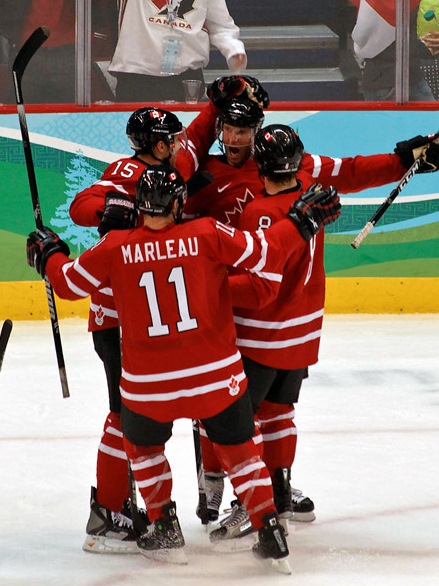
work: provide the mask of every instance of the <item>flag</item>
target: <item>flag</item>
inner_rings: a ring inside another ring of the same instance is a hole
[[[395,0],[352,0],[350,1],[358,7],[357,19],[356,24],[352,32],[352,38],[354,42],[354,51],[359,59],[373,58],[384,50],[395,41],[396,10]],[[421,0],[410,0],[410,11],[414,10],[419,4]]]

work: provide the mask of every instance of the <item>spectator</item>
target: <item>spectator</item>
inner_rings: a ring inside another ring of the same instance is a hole
[[[363,74],[362,87],[365,100],[395,101],[395,76],[396,54],[395,30],[396,21],[395,0],[382,0],[378,3],[373,0],[351,0],[358,8],[357,21],[352,33],[355,54],[362,64],[363,68]],[[409,73],[409,101],[429,101],[434,99],[431,89],[425,80],[420,67],[423,51],[423,46],[416,37],[416,23],[418,0],[411,0],[410,68]]]
[[[202,81],[202,91],[204,92],[203,68],[209,63],[210,43],[218,48],[226,59],[229,69],[233,72],[240,72],[245,69],[247,60],[243,43],[239,39],[239,28],[235,25],[224,0],[197,0],[195,7],[194,0],[155,0],[148,2],[140,0],[128,0],[120,3],[119,26],[119,38],[109,71],[117,77],[116,97],[118,101],[141,102],[170,100],[184,101],[182,79],[197,79]]]
[[[435,99],[439,100],[439,0],[421,0],[419,7],[417,22],[417,34],[419,39],[429,49],[429,54],[421,62],[421,66],[424,76],[432,91]]]
[[[75,0],[4,0],[0,22],[0,32],[9,42],[10,69],[20,48],[35,29],[43,25],[50,29],[51,34],[29,63],[23,81],[23,94],[27,103],[75,103]],[[103,58],[104,53],[111,49],[111,24],[116,17],[116,11],[111,19],[112,11],[104,0],[94,0],[92,15],[92,53],[96,60]],[[12,83],[9,84],[9,101],[14,102]],[[92,71],[92,81],[98,83],[96,71]]]

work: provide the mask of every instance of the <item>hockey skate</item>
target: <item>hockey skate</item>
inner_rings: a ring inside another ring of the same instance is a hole
[[[316,516],[314,510],[314,503],[309,497],[305,497],[301,491],[295,488],[291,488],[292,500],[292,517],[290,517],[290,521],[305,522],[311,522],[315,520]]]
[[[139,553],[136,541],[138,537],[134,529],[132,519],[129,498],[125,502],[123,508],[120,512],[114,512],[99,504],[96,500],[96,487],[91,487],[90,511],[90,515],[87,523],[86,530],[87,535],[82,548],[85,551],[96,553],[107,553],[126,554]],[[146,511],[139,510],[140,515],[144,521],[145,527],[148,523],[147,518]]]
[[[183,550],[185,543],[184,539],[178,519],[176,515],[176,506],[174,501],[162,507],[163,518],[159,518],[149,525],[146,531],[137,541],[137,545],[141,554],[148,558],[163,562],[178,564],[187,564],[187,560]]]
[[[208,518],[209,522],[217,521],[219,514],[219,510],[221,505],[224,488],[224,478],[215,476],[205,475],[205,487],[207,502]],[[201,519],[203,517],[200,513],[200,504],[198,504],[196,511],[197,516]]]
[[[258,542],[253,546],[252,551],[255,558],[263,562],[274,566],[277,571],[284,574],[291,574],[291,569],[287,558],[289,554],[288,546],[286,541],[283,526],[280,524],[277,512],[265,514],[262,520],[264,526],[258,530]]]
[[[209,535],[211,542],[216,542],[236,538],[241,538],[255,531],[254,530],[250,518],[245,508],[238,499],[231,502],[232,508],[228,510],[229,513],[227,517],[220,521],[219,525],[210,532]]]
[[[291,490],[290,481],[291,472],[289,468],[278,468],[274,471],[273,486],[274,503],[279,516],[279,520],[283,527],[286,535],[288,535],[288,520],[292,518],[293,514],[292,494]]]

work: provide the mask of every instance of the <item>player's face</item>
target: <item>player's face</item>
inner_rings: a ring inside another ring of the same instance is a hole
[[[222,138],[227,158],[230,165],[239,167],[246,162],[250,155],[253,138],[253,129],[244,127],[232,126],[224,123],[222,131]]]

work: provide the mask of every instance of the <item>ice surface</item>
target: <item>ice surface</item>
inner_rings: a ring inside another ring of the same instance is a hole
[[[304,382],[296,414],[299,437],[297,456],[293,469],[293,485],[315,500],[317,520],[310,524],[290,524],[291,577],[273,573],[255,562],[249,551],[228,554],[215,551],[194,512],[197,501],[195,462],[190,421],[178,421],[167,451],[174,475],[174,496],[187,545],[187,567],[154,564],[139,555],[124,556],[87,554],[81,550],[89,508],[90,485],[94,483],[97,448],[108,407],[104,370],[94,352],[85,320],[71,319],[60,322],[71,398],[62,399],[49,322],[15,322],[0,374],[1,409],[0,420],[0,585],[5,586],[117,586],[122,585],[187,586],[258,586],[291,584],[297,586],[438,586],[439,577],[439,315],[395,316],[326,316],[319,364],[310,370],[310,378]],[[232,496],[228,485],[225,507]]]

